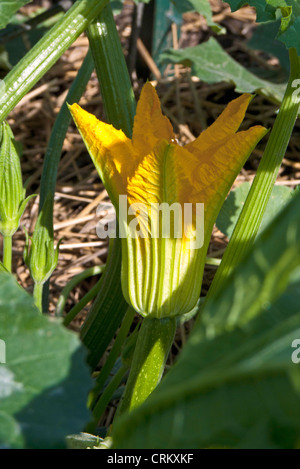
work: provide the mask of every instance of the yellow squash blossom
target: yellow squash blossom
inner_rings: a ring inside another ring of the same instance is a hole
[[[120,196],[125,196],[129,216],[119,220],[122,243],[122,289],[126,300],[140,315],[161,318],[175,316],[189,312],[196,305],[200,294],[205,258],[214,222],[225,198],[237,175],[257,143],[266,133],[266,128],[255,126],[246,131],[237,132],[252,96],[245,94],[231,102],[215,122],[195,140],[183,147],[177,144],[170,121],[162,114],[159,100],[154,87],[149,83],[145,83],[137,107],[132,139],[128,138],[123,132],[99,120],[75,104],[70,106],[70,110],[98,172],[118,213],[120,206]],[[193,207],[187,224],[184,220],[184,212],[186,207]],[[168,215],[173,224],[168,231],[162,231]],[[135,235],[130,226],[135,216],[137,221]],[[199,233],[198,222],[203,236],[200,244],[196,238]],[[159,209],[164,206],[169,207],[169,213]],[[178,207],[182,209],[182,213],[175,211]]]

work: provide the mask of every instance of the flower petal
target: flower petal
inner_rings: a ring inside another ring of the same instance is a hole
[[[141,92],[139,102],[138,100],[136,115],[134,121],[132,143],[137,152],[143,156],[149,153],[156,146],[159,141],[164,140],[171,141],[174,137],[173,129],[171,124],[167,117],[162,114],[161,109],[160,102],[155,89],[148,81],[144,86]]]
[[[246,131],[242,131],[229,136],[220,142],[210,146],[205,152],[201,152],[201,158],[198,159],[199,163],[189,167],[189,178],[193,190],[191,196],[192,201],[196,200],[205,203],[205,214],[206,218],[215,217],[234,181],[247,159],[261,138],[267,133],[267,129],[261,126],[254,126]],[[194,155],[197,156],[197,151],[194,151]]]
[[[143,159],[136,169],[132,178],[128,179],[127,191],[128,195],[128,200],[130,204],[140,202],[149,205],[152,203],[160,203],[164,202],[171,204],[177,201],[176,182],[176,176],[174,173],[173,156],[172,156],[175,146],[163,140],[159,145],[156,145],[149,154],[145,155]]]
[[[114,205],[118,206],[118,194],[126,194],[127,177],[133,173],[135,163],[134,158],[134,154],[131,141],[121,130],[117,130],[113,126],[100,121],[93,115],[85,111],[78,104],[73,104],[69,108],[78,129],[83,139],[97,170],[105,186]]]
[[[190,151],[194,149],[205,150],[211,145],[223,139],[236,132],[240,126],[244,118],[248,106],[252,98],[252,95],[245,93],[228,104],[225,109],[212,125],[205,130],[192,142],[186,145],[185,148]]]

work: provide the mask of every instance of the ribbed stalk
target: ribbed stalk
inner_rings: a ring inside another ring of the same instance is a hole
[[[107,6],[91,26],[88,31],[89,40],[99,81],[106,114],[108,122],[121,129],[130,137],[131,137],[136,105],[126,64],[120,41],[110,6]],[[115,239],[112,244],[110,240],[110,250],[106,269],[102,276],[100,289],[95,301],[81,331],[81,339],[90,352],[87,360],[91,366],[96,366],[99,360],[112,339],[128,307],[122,295],[120,278],[121,264],[121,243],[119,239]]]
[[[70,113],[66,103],[71,104],[78,102],[85,89],[94,68],[93,58],[89,50],[76,77],[70,88],[66,98],[58,114],[54,124],[48,144],[44,159],[43,169],[41,178],[39,211],[41,211],[45,200],[49,193],[54,196],[55,188],[56,184],[58,167],[60,160],[64,141],[71,119]],[[48,305],[49,279],[44,285],[43,294],[43,310],[48,311]]]
[[[54,64],[68,48],[80,35],[87,27],[90,22],[97,16],[108,2],[108,0],[77,0],[71,8],[55,26],[47,33],[43,37],[10,72],[4,79],[4,92],[1,97],[0,118],[0,123],[4,120],[10,112],[22,98]]]
[[[71,120],[70,113],[66,103],[71,104],[79,101],[84,91],[91,76],[94,66],[92,55],[89,50],[76,77],[70,88],[66,98],[56,118],[48,144],[44,159],[43,170],[41,180],[39,209],[41,209],[49,191],[54,196],[58,167],[66,134]]]
[[[300,59],[297,55],[296,49],[289,50],[291,68],[290,75],[285,94],[258,169],[245,203],[228,245],[207,296],[207,300],[212,295],[213,295],[230,273],[240,262],[251,247],[257,234],[268,202],[290,139],[297,116],[299,105],[299,99],[295,89],[294,81],[300,77]]]
[[[176,329],[176,319],[172,318],[157,319],[146,317],[143,321],[138,336],[128,380],[123,397],[117,412],[123,413],[126,411],[130,411],[142,404],[155,388],[160,381],[163,373],[168,355],[173,342]]]
[[[107,121],[117,128],[122,129],[129,138],[132,133],[132,129],[136,106],[130,79],[127,68],[112,12],[110,5],[107,5],[103,10],[99,16],[90,24],[87,31],[90,45],[93,56],[97,74],[100,85]]]

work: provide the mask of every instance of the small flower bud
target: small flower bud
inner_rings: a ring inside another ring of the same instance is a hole
[[[1,144],[0,151],[0,233],[4,236],[11,236],[18,230],[20,219],[30,198],[34,196],[33,194],[25,199],[25,189],[23,188],[21,167],[20,162],[20,147],[14,139],[13,134],[9,126],[5,121],[0,127],[0,140]]]
[[[59,244],[55,250],[54,247],[53,222],[52,216],[53,197],[49,194],[45,201],[43,208],[39,214],[33,235],[30,238],[26,232],[26,244],[24,252],[24,256],[25,262],[29,268],[34,282],[41,285],[47,281],[57,266]],[[31,241],[30,246],[29,245],[29,240]]]

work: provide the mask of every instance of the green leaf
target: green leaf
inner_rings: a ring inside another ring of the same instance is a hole
[[[0,76],[2,77],[3,70],[6,74],[11,68],[11,63],[10,65],[8,54],[6,50],[3,46],[0,46]],[[1,90],[0,88],[0,92],[1,94]]]
[[[248,42],[247,41],[247,46],[252,49],[257,50],[264,51],[278,58],[281,67],[288,73],[290,68],[289,55],[287,50],[283,43],[277,40],[276,37],[278,31],[279,25],[279,20],[272,22],[268,22],[257,25],[253,32],[252,36]]]
[[[287,48],[295,47],[299,56],[300,54],[300,4],[298,0],[228,0],[226,1],[230,6],[232,11],[235,11],[243,6],[247,4],[256,8],[257,18],[257,22],[274,21],[281,17],[280,25],[277,34],[277,38],[284,43]]]
[[[245,182],[230,192],[230,193],[223,205],[216,222],[217,227],[229,238],[230,238],[239,216],[251,186],[249,182]],[[259,231],[262,231],[279,212],[289,201],[293,193],[291,188],[284,186],[273,186],[272,194],[267,206]]]
[[[292,360],[292,342],[300,337],[299,275],[300,253],[300,195],[293,197],[289,205],[262,234],[249,254],[239,268],[235,270],[214,297],[208,301],[202,314],[197,319],[191,335],[177,362],[143,405],[116,421],[113,433],[114,448],[197,448],[220,447],[247,448],[296,448],[300,443],[300,368]],[[290,303],[286,300],[297,295],[297,301]],[[293,280],[291,286],[286,290],[287,283]]]
[[[113,12],[115,14],[120,14],[123,8],[123,2],[119,0],[110,0],[110,4]]]
[[[229,0],[225,1],[230,5],[232,11],[236,11],[245,5],[254,6],[256,9],[257,22],[262,22],[269,21],[274,19],[276,10],[273,6],[268,4],[266,0]]]
[[[237,92],[242,93],[247,92],[251,93],[256,92],[262,94],[271,100],[281,104],[286,86],[273,83],[262,79],[250,72],[231,57],[219,44],[212,36],[208,41],[197,46],[178,50],[170,50],[161,54],[161,60],[173,63],[180,63],[186,66],[191,66],[193,75],[197,76],[203,81],[211,84],[226,81],[234,85]]]
[[[0,29],[4,28],[10,21],[14,14],[23,6],[31,2],[33,0],[0,0]]]
[[[281,34],[278,37],[279,40],[285,44],[287,48],[292,48],[292,47],[296,48],[298,56],[300,56],[300,17],[297,17],[293,24],[285,31]]]
[[[223,447],[244,448],[295,448],[300,439],[300,401],[299,384],[300,380],[299,367],[291,362],[292,349],[291,345],[294,339],[300,337],[300,314],[282,321],[278,326],[267,313],[246,330],[240,330],[222,335],[217,339],[198,342],[196,335],[183,352],[176,366],[142,406],[134,412],[120,420],[113,435],[115,448],[159,448],[168,449]]]
[[[90,417],[86,406],[87,396],[92,384],[89,370],[85,363],[85,353],[76,334],[64,328],[60,321],[41,315],[34,305],[31,297],[19,286],[11,275],[0,273],[0,336],[6,347],[6,364],[0,364],[0,447],[11,448],[65,448],[65,438],[68,434],[81,432]]]

